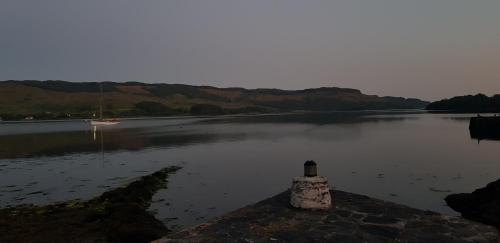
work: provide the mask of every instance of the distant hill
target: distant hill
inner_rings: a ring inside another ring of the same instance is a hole
[[[475,95],[460,96],[442,100],[435,102],[430,103],[426,108],[428,110],[441,111],[464,112],[500,112],[500,95],[496,95],[489,97],[483,94],[479,94]]]
[[[384,97],[362,94],[359,90],[333,87],[299,90],[259,89],[227,88],[219,88],[207,86],[195,86],[179,84],[152,84],[136,82],[119,83],[115,82],[102,82],[104,99],[103,103],[105,115],[109,117],[144,116],[163,116],[183,114],[222,114],[300,111],[362,110],[371,109],[422,109],[429,103],[416,99],[408,99],[397,97]],[[30,80],[22,81],[0,81],[0,116],[4,119],[21,119],[27,116],[32,116],[36,119],[79,118],[89,118],[98,111],[99,91],[99,82],[36,81]]]

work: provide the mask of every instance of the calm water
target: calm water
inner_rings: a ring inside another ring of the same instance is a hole
[[[443,198],[453,192],[469,192],[498,178],[500,141],[475,141],[469,137],[467,115],[412,113],[351,113],[347,112],[299,115],[276,115],[212,118],[159,119],[149,120],[126,120],[115,127],[94,131],[85,122],[0,123],[0,206],[15,205],[27,203],[44,204],[71,199],[89,199],[105,191],[125,184],[141,176],[170,165],[182,165],[183,169],[169,179],[168,188],[156,194],[150,210],[171,227],[180,227],[200,223],[208,219],[276,194],[289,187],[293,176],[301,175],[303,161],[312,159],[318,162],[320,174],[328,177],[332,187],[396,202],[419,208],[454,214],[444,203]]]

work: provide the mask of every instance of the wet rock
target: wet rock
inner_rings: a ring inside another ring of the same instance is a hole
[[[367,223],[382,224],[395,224],[399,222],[399,220],[395,218],[386,216],[368,216],[363,219],[363,222]]]
[[[155,192],[160,189],[166,187],[166,179],[168,175],[177,171],[180,167],[168,167],[152,174],[144,176],[128,185],[104,193],[100,196],[88,201],[80,201],[76,200],[44,206],[23,205],[10,208],[0,209],[0,242],[147,242],[156,239],[169,232],[163,223],[146,211]]]
[[[478,189],[470,193],[451,194],[445,198],[446,203],[453,209],[461,213],[463,217],[472,220],[495,226],[500,230],[500,178],[499,180],[489,183],[486,187]]]
[[[361,230],[365,231],[367,233],[371,234],[375,236],[380,236],[384,238],[392,239],[396,239],[401,233],[402,232],[398,229],[393,227],[388,226],[376,225],[361,225]]]
[[[27,195],[33,195],[38,194],[42,194],[45,192],[41,191],[37,191],[29,193],[25,194]]]
[[[433,187],[429,187],[429,190],[433,192],[444,193],[448,193],[452,192],[451,190],[447,189],[438,189]]]

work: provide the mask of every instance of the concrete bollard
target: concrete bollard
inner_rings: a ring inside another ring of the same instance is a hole
[[[304,165],[304,176],[298,177],[293,178],[291,190],[290,203],[293,207],[297,208],[315,210],[329,210],[332,206],[331,197],[327,177],[317,176],[317,167],[315,161],[306,161]]]

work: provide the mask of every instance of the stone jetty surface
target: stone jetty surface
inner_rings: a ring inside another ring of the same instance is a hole
[[[323,210],[313,211],[293,208],[289,203],[290,199],[290,190],[255,204],[245,207],[201,225],[168,235],[153,242],[157,243],[178,242],[182,243],[191,242],[368,242],[372,243],[381,242],[420,242],[424,243],[435,242],[478,242],[500,242],[500,234],[496,228],[461,218],[415,209],[409,207],[364,196],[341,191],[331,190],[333,206],[330,210]]]

